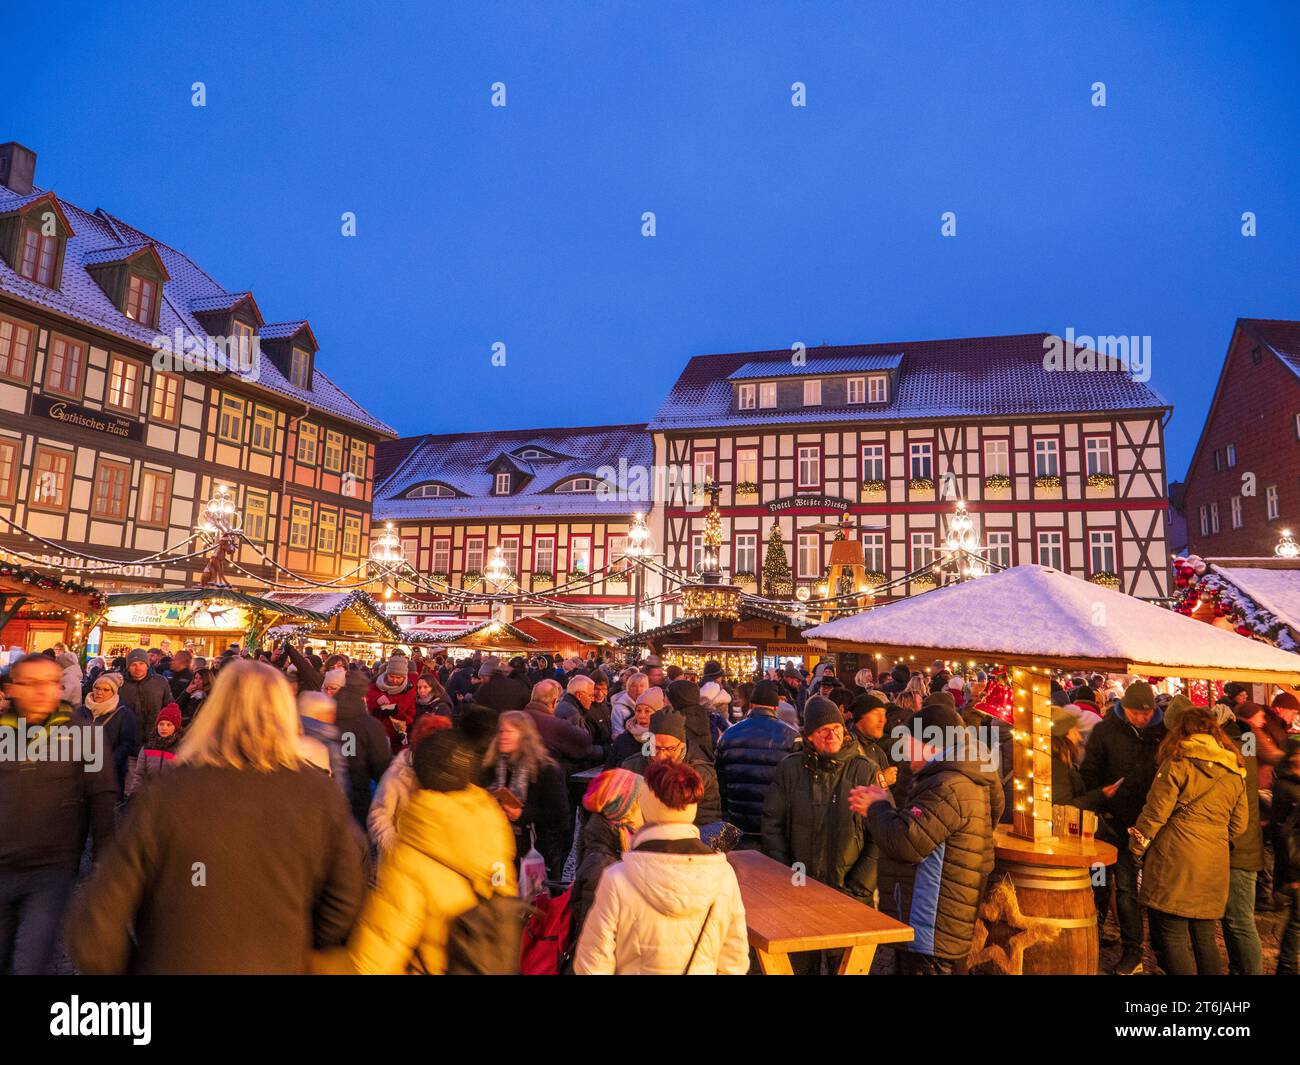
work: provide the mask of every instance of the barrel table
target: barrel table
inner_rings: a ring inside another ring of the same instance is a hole
[[[1013,836],[1009,826],[999,826],[995,833],[995,870],[982,903],[970,960],[971,967],[984,963],[1006,974],[1056,974],[1089,975],[1097,973],[1099,956],[1097,917],[1093,894],[1093,869],[1115,865],[1116,847],[1095,839],[1084,841],[1077,837],[1056,837],[1032,841]]]

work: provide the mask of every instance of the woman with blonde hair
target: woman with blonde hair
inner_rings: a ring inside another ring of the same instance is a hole
[[[367,847],[339,789],[328,777],[303,761],[299,751],[300,723],[289,685],[275,668],[249,660],[226,663],[177,752],[176,767],[137,794],[130,815],[73,906],[66,936],[76,970],[82,974],[307,973],[312,951],[344,943],[361,908],[367,880]]]
[[[548,876],[553,880],[560,880],[567,853],[565,843],[572,814],[568,803],[566,783],[562,770],[550,756],[531,716],[524,711],[508,711],[500,715],[497,732],[487,748],[481,779],[483,786],[496,797],[513,828],[518,854],[522,858],[534,844],[545,860]]]

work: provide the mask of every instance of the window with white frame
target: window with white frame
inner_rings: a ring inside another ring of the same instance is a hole
[[[777,386],[775,382],[765,382],[759,384],[759,405],[761,409],[775,409],[777,406]]]
[[[910,538],[910,571],[916,571],[931,566],[934,560],[935,548],[935,534],[931,532],[913,532]]]
[[[450,556],[451,552],[451,538],[435,538],[432,543],[431,562],[432,572],[447,575],[451,572]]]
[[[716,451],[709,449],[694,450],[693,457],[693,483],[697,486],[715,483]]]
[[[1199,509],[1199,526],[1201,535],[1209,535],[1209,527],[1208,506],[1202,504]]]
[[[447,486],[442,484],[433,483],[418,486],[407,492],[405,498],[415,499],[420,498],[450,498],[455,496],[455,492]]]
[[[821,447],[815,446],[799,446],[797,454],[797,487],[801,489],[812,488],[819,488],[822,482],[821,477]]]
[[[509,495],[511,491],[511,474],[507,471],[500,471],[495,474],[494,487],[494,494],[499,495]]]
[[[756,404],[756,386],[751,383],[749,384],[742,384],[738,386],[738,408],[742,410],[751,410],[755,408]]]
[[[758,570],[757,555],[757,534],[746,533],[737,535],[735,539],[735,560],[734,573],[750,573],[757,574]]]
[[[1090,559],[1090,569],[1093,574],[1102,573],[1116,573],[1115,535],[1113,531],[1106,530],[1090,531],[1089,537]]]
[[[533,550],[533,570],[535,574],[544,574],[553,575],[555,571],[555,539],[552,535],[535,538]]]
[[[846,402],[851,405],[859,405],[866,402],[866,380],[862,377],[852,377],[847,379],[846,386]]]
[[[1035,441],[1035,477],[1059,476],[1060,472],[1059,457],[1059,442],[1053,438],[1040,438]]]
[[[1280,506],[1278,486],[1275,484],[1267,486],[1266,491],[1266,510],[1267,520],[1273,520],[1278,518],[1280,513]]]
[[[822,568],[820,559],[821,537],[820,533],[799,533],[797,539],[797,576],[801,578],[820,578]]]
[[[625,555],[627,536],[620,534],[608,536],[606,543],[606,564],[613,570],[624,570],[629,568],[629,561]]]
[[[1112,474],[1110,439],[1103,437],[1088,437],[1085,442],[1085,451],[1086,471],[1089,476],[1096,475],[1108,475]]]
[[[464,553],[465,561],[464,569],[466,573],[475,572],[481,574],[484,564],[485,540],[481,537],[474,537],[466,540]]]
[[[1231,526],[1235,529],[1240,529],[1243,525],[1243,507],[1242,498],[1239,494],[1231,497],[1230,505],[1231,509]]]
[[[735,460],[735,484],[749,483],[757,485],[759,480],[758,469],[758,450],[753,448],[737,450]]]
[[[886,574],[885,551],[885,533],[867,533],[862,536],[865,571]]]
[[[590,477],[576,477],[563,482],[554,490],[558,493],[594,493],[597,488],[597,479]]]
[[[990,531],[986,533],[987,556],[992,563],[1005,568],[1012,566],[1012,557],[1013,535],[1011,531]]]
[[[929,442],[916,442],[909,445],[909,476],[913,479],[933,479],[933,445]]]
[[[867,444],[862,447],[862,480],[885,481],[885,444]]]
[[[691,537],[690,556],[688,564],[690,573],[698,573],[702,571],[704,563],[703,554],[703,538],[701,533],[694,533]]]
[[[1210,503],[1210,530],[1211,534],[1217,534],[1220,530],[1220,525],[1219,510],[1217,501]]]
[[[881,374],[868,377],[868,403],[883,403],[887,401],[888,389],[888,380],[886,375]]]
[[[984,443],[984,476],[1009,476],[1010,472],[1009,457],[1009,441],[1005,439],[986,439]]]
[[[1226,462],[1227,468],[1234,468],[1237,463],[1236,449],[1234,444],[1228,444],[1226,447]]]
[[[590,573],[592,557],[592,536],[571,536],[569,544],[569,568],[571,573]]]
[[[1037,535],[1037,564],[1063,571],[1063,537],[1060,531],[1040,531]]]
[[[803,381],[803,406],[817,406],[821,404],[821,379],[812,379]]]
[[[501,556],[513,577],[518,578],[519,571],[520,538],[516,536],[501,537],[498,545]]]

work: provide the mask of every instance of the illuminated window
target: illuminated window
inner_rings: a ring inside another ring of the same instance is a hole
[[[310,355],[306,350],[294,347],[292,353],[290,384],[298,388],[306,390],[310,389],[309,375],[310,371]]]
[[[298,549],[307,549],[310,543],[311,509],[308,505],[295,503],[292,507],[291,514],[289,542],[290,547]]]
[[[251,491],[247,491],[245,495],[243,515],[243,531],[248,538],[258,543],[265,543],[267,538],[268,516],[269,505],[268,498],[265,494]]]
[[[319,516],[317,530],[317,550],[326,553],[332,553],[336,550],[338,530],[338,516],[336,511],[322,510]]]
[[[156,322],[157,302],[157,285],[155,281],[136,275],[131,275],[128,287],[125,312],[127,317],[148,326],[152,326]]]
[[[7,318],[0,318],[0,378],[19,382],[26,384],[28,380],[33,332],[31,327]]]
[[[349,461],[348,472],[359,480],[365,480],[368,456],[368,449],[365,441],[353,439],[349,446]]]
[[[58,242],[57,236],[42,234],[37,226],[26,226],[23,232],[23,245],[19,268],[20,275],[48,287],[53,286],[55,264],[57,256]]]
[[[38,509],[67,510],[72,461],[72,453],[38,446],[35,451],[31,488],[31,504]]]
[[[801,489],[814,488],[820,488],[822,481],[821,450],[820,446],[799,446],[797,456],[797,487]]]
[[[325,440],[323,454],[323,466],[325,470],[332,472],[341,472],[343,461],[343,436],[340,432],[326,429],[325,434]]]
[[[172,483],[172,475],[146,469],[141,476],[139,523],[153,527],[164,527],[167,523]]]
[[[741,449],[736,452],[735,467],[735,483],[739,484],[744,483],[758,484],[759,477],[758,470],[758,449]]]
[[[180,393],[180,379],[174,375],[155,372],[152,379],[150,397],[150,417],[155,420],[174,424],[178,421]]]
[[[345,515],[343,524],[342,547],[343,555],[350,558],[359,558],[361,553],[362,522],[360,517],[353,515]]]
[[[883,403],[887,401],[888,389],[888,378],[884,375],[874,375],[868,378],[868,403]]]
[[[989,439],[984,442],[984,476],[1009,476],[1010,472],[1009,455],[1009,441],[1005,439]]]
[[[759,407],[765,409],[773,409],[777,407],[777,386],[775,382],[767,382],[759,384]]]
[[[110,408],[133,414],[138,410],[142,370],[139,363],[115,354],[110,357],[108,385],[105,403]]]
[[[817,379],[803,381],[803,406],[814,406],[821,405],[821,381]]]
[[[126,516],[127,495],[130,483],[130,465],[101,459],[96,468],[94,486],[91,502],[91,517],[122,521]]]
[[[796,554],[797,576],[801,578],[815,578],[821,575],[821,563],[820,559],[821,539],[820,533],[800,533],[797,537],[797,547]]]
[[[218,439],[228,443],[243,444],[246,408],[244,400],[240,397],[229,395],[222,395],[218,423]]]
[[[266,454],[274,454],[274,447],[276,416],[274,410],[256,404],[253,409],[252,427],[250,444],[253,450]]]
[[[299,463],[310,466],[317,465],[319,432],[317,426],[307,423],[302,423],[299,428],[296,458]]]
[[[0,502],[11,503],[15,501],[19,466],[18,465],[20,446],[17,441],[0,439]]]
[[[85,346],[67,338],[56,335],[51,338],[44,385],[49,389],[71,397],[80,397],[83,371],[85,366]]]

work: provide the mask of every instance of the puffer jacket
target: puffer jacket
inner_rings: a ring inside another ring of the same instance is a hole
[[[876,885],[876,848],[867,835],[865,819],[849,810],[848,797],[853,787],[875,784],[875,766],[859,754],[856,744],[846,742],[835,755],[819,755],[810,745],[782,759],[765,799],[761,822],[762,851],[770,857],[786,865],[801,862],[808,877],[857,897],[869,897]]]
[[[1166,731],[1159,710],[1146,728],[1139,730],[1130,723],[1118,704],[1091,731],[1080,770],[1087,791],[1103,787],[1123,778],[1121,786],[1101,808],[1116,835],[1122,838],[1140,815],[1155,774],[1156,752]]]
[[[1246,830],[1249,822],[1244,768],[1239,765],[1235,752],[1223,749],[1211,736],[1200,734],[1183,741],[1183,758],[1169,758],[1159,769],[1135,828],[1151,842],[1144,855],[1140,899],[1147,907],[1189,919],[1218,919],[1224,915],[1229,891],[1230,841]]]
[[[994,862],[993,831],[1002,814],[1003,794],[998,775],[978,750],[949,752],[920,768],[911,778],[897,807],[886,800],[872,804],[867,813],[868,829],[880,849],[880,909],[913,927],[916,935],[908,950],[946,960],[964,959],[970,951],[978,908]]]
[[[602,873],[594,901],[584,921],[575,956],[575,972],[579,975],[641,974],[646,975],[714,974],[743,975],[748,971],[749,954],[744,907],[736,875],[723,854],[713,852],[699,840],[698,830],[690,824],[648,825],[635,835],[632,848]]]
[[[375,791],[366,819],[367,834],[381,856],[393,848],[398,840],[396,826],[398,816],[408,800],[420,787],[412,763],[412,751],[408,748],[392,759],[384,773]]]
[[[798,746],[800,737],[796,730],[777,719],[773,709],[754,707],[747,717],[726,731],[718,741],[715,762],[724,816],[748,835],[761,833],[763,804],[780,762]]]
[[[509,822],[496,800],[481,788],[471,786],[454,792],[417,791],[403,809],[397,826],[398,844],[384,857],[374,891],[370,894],[348,942],[347,953],[351,969],[359,974],[445,973],[446,947],[451,921],[475,906],[481,897],[518,894],[514,868],[514,839]]]

